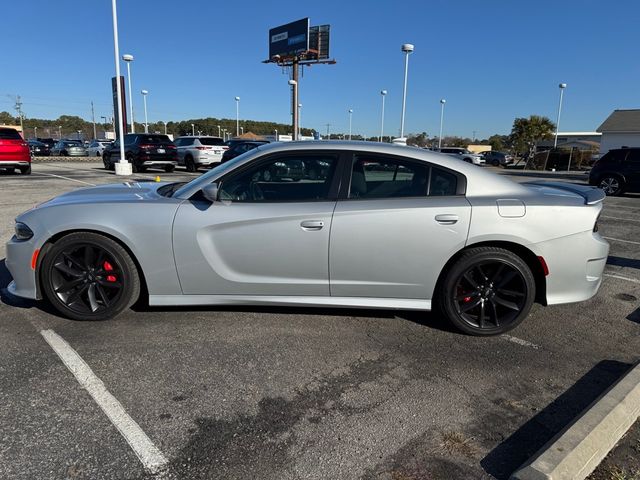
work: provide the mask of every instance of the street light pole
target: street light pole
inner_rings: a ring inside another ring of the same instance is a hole
[[[298,101],[298,83],[296,79],[291,79],[287,82],[292,88],[292,102],[291,106],[293,133],[293,141],[298,141],[298,107],[297,109]],[[294,76],[298,77],[297,76],[297,64],[294,68]]]
[[[298,136],[300,139],[301,135],[301,115],[302,103],[298,103]]]
[[[34,127],[34,138],[37,139],[37,128],[39,127],[35,126]]]
[[[240,97],[238,96],[235,97],[236,105],[236,136],[239,136],[240,134],[239,121],[239,107]]]
[[[557,143],[559,127],[560,123],[561,112],[562,108],[563,96],[564,89],[567,87],[567,83],[560,83],[559,85],[560,93],[558,110],[557,117],[556,128],[554,142],[554,150],[557,146]]]
[[[221,133],[221,129],[220,125],[217,125],[218,133],[218,137],[220,137]]]
[[[379,142],[382,142],[384,127],[384,120],[385,102],[385,98],[387,94],[387,90],[381,90],[380,92],[382,99],[381,121],[381,128],[380,133]]]
[[[405,59],[404,82],[402,102],[401,120],[400,133],[400,138],[404,138],[404,132],[405,114],[406,102],[407,86],[408,68],[409,56],[414,50],[414,45],[410,44],[403,44],[401,49],[405,54]]]
[[[146,90],[141,90],[141,93],[143,97],[144,108],[145,122],[145,133],[148,133],[148,126],[147,107],[147,96],[149,92]]]
[[[349,109],[348,111],[349,115],[349,134],[348,139],[351,140],[352,134],[352,117],[353,109]]]
[[[167,135],[167,122],[165,121],[163,121],[164,125],[164,134]]]
[[[113,34],[114,32],[114,50],[116,73],[116,86],[117,104],[121,106],[122,104],[122,91],[120,79],[120,62],[118,35],[117,10],[116,0],[112,0]],[[122,108],[118,108],[118,128],[120,144],[120,159],[115,166],[115,171],[116,175],[132,175],[132,165],[125,159],[124,138],[123,113]]]
[[[135,133],[134,108],[133,101],[131,72],[130,71],[130,64],[134,59],[133,55],[127,54],[123,54],[122,58],[125,62],[127,66],[127,73],[129,94],[129,98],[131,117],[131,124],[130,133]]]
[[[192,130],[192,136],[195,136],[195,131],[194,127],[195,127],[193,123],[191,124]]]
[[[443,126],[444,114],[444,109],[446,101],[444,98],[440,100],[441,108],[440,124],[440,128],[438,144],[438,148],[440,149],[442,145]]]

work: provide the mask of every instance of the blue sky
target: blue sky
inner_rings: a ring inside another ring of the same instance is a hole
[[[640,71],[638,32],[640,3],[632,0],[602,1],[589,0],[537,1],[494,0],[478,1],[435,0],[284,2],[248,0],[244,2],[140,0],[118,0],[121,53],[133,53],[134,100],[137,120],[142,120],[141,88],[148,89],[149,121],[176,120],[209,116],[235,118],[235,96],[241,96],[240,117],[289,123],[289,79],[277,66],[260,63],[267,57],[267,29],[308,15],[312,25],[331,24],[331,54],[339,63],[306,68],[300,86],[303,126],[325,132],[329,122],[333,132],[348,130],[348,108],[353,108],[353,133],[379,134],[380,89],[387,89],[385,131],[397,135],[399,127],[403,72],[402,42],[416,44],[410,59],[406,131],[438,135],[440,98],[446,98],[445,134],[485,137],[495,133],[509,133],[514,117],[540,113],[555,120],[559,82],[567,82],[560,130],[594,130],[613,109],[639,107]],[[26,116],[47,118],[69,113],[90,119],[89,101],[94,100],[97,117],[110,114],[110,78],[115,74],[110,0],[24,0],[3,2],[3,53],[0,57],[0,110],[11,110],[13,103],[8,95],[21,94]]]

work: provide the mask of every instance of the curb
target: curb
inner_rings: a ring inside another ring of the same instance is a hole
[[[586,409],[577,420],[553,438],[521,468],[512,474],[509,480],[545,480],[584,479],[595,469],[633,424],[640,415],[640,362],[613,386]]]

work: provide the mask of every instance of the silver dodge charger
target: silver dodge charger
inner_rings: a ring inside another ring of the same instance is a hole
[[[449,156],[402,146],[362,142],[324,141],[265,145],[240,156],[187,183],[126,182],[71,191],[21,214],[16,220],[15,235],[8,243],[6,264],[14,279],[8,290],[19,297],[48,300],[60,313],[72,319],[99,320],[115,317],[144,294],[150,305],[265,305],[429,310],[436,309],[459,329],[473,335],[496,335],[512,329],[527,316],[534,302],[550,305],[582,301],[594,296],[600,285],[610,245],[596,231],[604,193],[599,189],[574,184],[550,183],[520,184]]]

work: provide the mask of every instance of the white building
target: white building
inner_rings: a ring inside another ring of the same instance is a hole
[[[602,133],[600,148],[600,153],[604,154],[613,149],[625,147],[640,147],[640,109],[628,109],[624,110],[614,110],[607,119],[598,127],[597,131]]]

